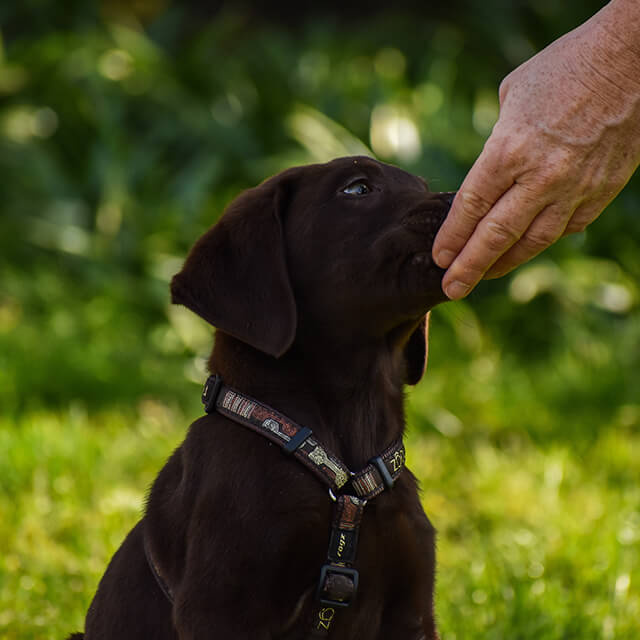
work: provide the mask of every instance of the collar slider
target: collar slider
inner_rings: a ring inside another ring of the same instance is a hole
[[[218,375],[213,375],[208,377],[203,389],[202,398],[202,402],[207,413],[210,413],[214,411],[216,407],[216,403],[218,395],[222,386],[222,378]]]
[[[393,488],[395,482],[381,456],[376,456],[370,460],[370,463],[376,468],[380,475],[384,485],[387,490],[389,490]]]

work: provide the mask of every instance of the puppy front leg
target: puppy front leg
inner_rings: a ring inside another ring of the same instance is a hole
[[[267,630],[264,619],[260,617],[251,602],[241,602],[216,604],[215,597],[212,593],[211,601],[207,598],[208,602],[190,600],[188,602],[177,600],[174,610],[174,622],[179,640],[273,640],[273,634]]]
[[[274,629],[279,628],[279,615],[277,609],[277,592],[268,578],[275,570],[269,571],[270,564],[266,553],[262,554],[264,572],[259,570],[261,566],[258,558],[248,550],[258,547],[249,547],[244,554],[219,553],[209,555],[203,547],[190,554],[182,579],[175,589],[173,617],[179,640],[274,640]]]

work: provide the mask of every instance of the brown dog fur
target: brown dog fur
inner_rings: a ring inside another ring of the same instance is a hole
[[[425,314],[445,297],[441,289],[442,272],[429,258],[434,236],[450,205],[451,194],[432,194],[422,179],[368,158],[353,157],[288,170],[241,194],[228,208],[221,220],[197,242],[172,284],[173,301],[188,307],[217,327],[215,345],[208,366],[230,386],[260,400],[314,431],[315,437],[357,471],[404,432],[403,384],[416,384],[422,375],[426,356]],[[144,516],[127,537],[109,565],[87,615],[85,637],[89,640],[150,639],[290,640],[306,638],[310,630],[313,595],[326,554],[332,506],[325,487],[295,459],[287,458],[270,442],[215,413],[194,421],[183,444],[175,451],[154,481]],[[330,636],[332,640],[365,639],[434,640],[437,636],[433,607],[435,555],[434,532],[420,504],[416,479],[405,469],[393,489],[372,500],[364,512],[356,565],[361,577],[356,602],[342,614]],[[176,598],[173,607],[153,579],[143,551],[143,535]]]

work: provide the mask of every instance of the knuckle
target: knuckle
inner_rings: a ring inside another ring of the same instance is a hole
[[[512,133],[507,137],[500,141],[495,151],[499,167],[513,176],[513,182],[518,185],[525,184],[532,181],[532,173],[531,166],[535,159],[530,151],[531,143],[531,139],[524,133]]]
[[[500,82],[498,91],[499,101],[501,105],[503,104],[509,91],[509,75]]]
[[[487,268],[486,264],[481,265],[474,262],[466,264],[458,280],[467,284],[470,286],[474,286],[483,276]]]
[[[494,158],[495,165],[501,169],[499,170],[504,170],[505,165],[509,166],[513,158],[517,157],[517,144],[514,144],[514,139],[512,135],[508,135],[505,131],[498,131],[494,131],[485,144],[484,150]]]
[[[486,214],[490,210],[492,203],[487,199],[483,197],[475,191],[467,190],[460,195],[462,206],[461,213],[465,221],[471,221],[475,222]]]
[[[562,235],[556,229],[548,227],[527,231],[520,241],[522,243],[524,248],[536,251],[541,251],[555,242]]]
[[[521,233],[503,221],[489,220],[486,224],[487,231],[489,232],[487,239],[487,245],[490,250],[503,250],[511,246],[521,237]]]
[[[536,177],[535,181],[536,191],[546,193],[552,190],[559,178],[558,174],[553,172],[548,171],[546,172],[540,172]]]
[[[583,232],[587,227],[589,223],[584,220],[571,220],[567,225],[564,232],[564,235]]]
[[[580,159],[576,154],[574,150],[563,147],[557,147],[549,151],[545,159],[546,165],[539,173],[537,177],[539,184],[550,187],[555,186],[561,186],[565,191],[568,189],[572,191],[579,190],[579,185],[581,177],[581,172],[578,166]]]
[[[504,77],[500,83],[498,88],[498,92],[500,104],[503,103],[514,84],[517,85],[516,70],[514,70]]]
[[[598,214],[620,193],[625,183],[616,179],[607,179],[600,187],[600,194],[598,206],[599,209]]]
[[[597,203],[590,206],[583,206],[576,212],[568,223],[564,231],[564,235],[583,232],[598,216],[600,213],[602,208],[600,203]]]
[[[475,262],[467,261],[463,264],[447,272],[447,282],[457,282],[471,288],[475,286],[482,278],[486,270],[487,265],[481,266]]]
[[[542,171],[538,171],[535,175],[531,177],[531,185],[522,184],[523,188],[528,189],[533,197],[539,198],[541,194],[547,194],[553,192],[559,183],[563,182],[564,176],[564,172],[558,167]]]

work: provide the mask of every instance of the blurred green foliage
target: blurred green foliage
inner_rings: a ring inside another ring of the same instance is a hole
[[[238,191],[289,165],[367,150],[428,178],[435,190],[455,189],[477,154],[497,115],[496,87],[508,70],[598,5],[570,9],[549,3],[455,3],[432,20],[423,7],[416,16],[402,9],[339,21],[336,13],[281,26],[249,8],[222,11],[202,22],[196,6],[108,2],[63,13],[52,3],[34,2],[32,7],[50,18],[27,29],[30,7],[4,6],[5,39],[0,55],[0,170],[3,182],[0,305],[0,402],[6,411],[21,410],[31,405],[62,406],[75,398],[93,405],[133,400],[143,392],[185,397],[193,391],[176,373],[186,364],[193,380],[203,376],[184,356],[203,356],[209,340],[194,341],[182,315],[168,312],[167,283],[192,243]],[[448,338],[436,341],[449,351],[454,342],[460,357],[476,356],[492,344],[494,371],[504,373],[503,357],[529,382],[522,394],[535,393],[558,366],[588,370],[573,383],[586,416],[600,417],[613,404],[633,402],[633,373],[638,370],[638,298],[640,225],[637,180],[585,236],[567,240],[540,259],[549,268],[529,267],[510,278],[481,287],[469,304],[446,311]],[[466,332],[455,315],[472,316],[481,335],[474,346],[452,334]],[[576,404],[576,393],[565,393],[571,405]]]
[[[133,522],[147,484],[198,409],[198,393],[212,332],[204,323],[169,304],[168,284],[195,239],[214,222],[233,195],[285,167],[352,153],[370,153],[426,177],[434,190],[454,190],[479,152],[497,116],[497,87],[502,77],[530,55],[595,12],[601,2],[561,3],[546,0],[428,3],[327,4],[310,12],[281,5],[170,3],[165,0],[71,2],[30,1],[0,5],[0,453],[2,548],[13,548],[0,565],[0,629],[25,639],[35,627],[69,628],[60,611],[71,611],[76,625],[106,561]],[[640,181],[637,176],[587,233],[566,239],[508,277],[484,283],[464,302],[445,305],[434,312],[429,375],[410,397],[416,465],[427,490],[424,504],[442,533],[440,604],[447,639],[474,637],[631,638],[630,620],[640,618],[640,587],[637,580],[640,513],[637,466],[628,451],[637,451],[640,437]],[[36,607],[26,604],[35,593],[49,603],[35,625]],[[557,499],[546,512],[537,505],[550,485]],[[509,529],[541,544],[505,543]],[[606,541],[577,530],[584,524],[602,531]],[[546,595],[540,567],[551,557]]]

